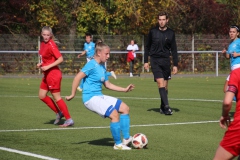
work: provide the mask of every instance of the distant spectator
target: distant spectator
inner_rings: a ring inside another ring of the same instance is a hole
[[[127,48],[127,51],[129,51],[127,57],[127,62],[131,63],[130,64],[130,72],[129,76],[132,77],[133,77],[134,65],[134,61],[136,57],[136,51],[139,50],[138,45],[134,43],[136,42],[133,40],[131,40],[130,43]]]

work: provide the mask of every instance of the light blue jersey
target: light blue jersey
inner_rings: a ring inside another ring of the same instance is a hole
[[[240,53],[240,40],[238,37],[237,39],[230,43],[228,47],[228,52],[226,53],[230,54],[231,62],[231,67],[237,64],[240,64],[240,59],[239,55],[238,57],[233,57],[232,55],[234,52],[239,53]]]
[[[95,43],[92,42],[88,43],[85,42],[84,44],[84,48],[83,48],[86,52],[86,57],[92,59],[94,55],[95,51]]]
[[[94,96],[104,95],[102,93],[102,84],[106,81],[108,81],[108,78],[105,66],[102,64],[97,63],[97,62],[94,58],[87,63],[85,65],[82,69],[81,71],[86,74],[86,76],[83,80],[83,88],[82,97],[83,103],[84,103],[89,100]]]

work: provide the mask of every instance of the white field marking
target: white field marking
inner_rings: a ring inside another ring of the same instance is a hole
[[[182,101],[198,101],[202,102],[200,101],[205,102],[222,102],[222,100],[217,100],[201,99],[181,99],[169,98],[169,100]],[[152,100],[159,100],[159,98],[152,98],[136,97],[119,97],[117,98],[124,99],[137,99]],[[10,98],[14,97],[18,98],[16,97],[31,98],[36,98],[39,96],[26,96],[10,95],[0,95],[0,97],[10,97]],[[80,98],[83,96],[75,96],[75,98]],[[66,96],[61,96],[64,97]]]
[[[27,152],[13,149],[10,148],[0,147],[0,150],[11,152],[16,153],[23,155],[34,157],[41,159],[48,160],[60,160],[58,159],[49,157],[40,155]]]
[[[46,131],[63,130],[75,130],[92,129],[102,129],[109,128],[109,126],[102,126],[98,127],[74,127],[70,128],[72,127],[66,128],[57,128],[41,129],[28,129],[12,130],[0,130],[0,132],[23,132],[40,131]],[[197,124],[201,124],[212,123],[216,123],[220,121],[199,121],[197,122],[182,122],[174,123],[158,124],[152,124],[134,125],[130,125],[130,127],[144,127],[161,126],[165,126],[176,125],[180,125]]]

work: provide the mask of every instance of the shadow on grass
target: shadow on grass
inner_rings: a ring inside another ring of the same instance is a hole
[[[151,108],[146,111],[149,111],[160,112],[160,108]],[[171,108],[173,112],[179,112],[180,110],[176,108]]]
[[[87,141],[86,141],[75,143],[72,144],[82,144],[87,143],[91,145],[105,146],[109,146],[113,147],[114,146],[114,142],[112,138],[102,138],[102,139]],[[144,149],[148,149],[147,145],[146,147],[142,148]],[[136,148],[131,147],[134,149]]]
[[[50,121],[43,123],[46,124],[53,124],[55,120],[56,119],[52,120],[48,120]],[[63,124],[65,121],[65,119],[61,119],[58,124],[59,125]]]
[[[114,142],[112,138],[103,138],[101,139],[94,140],[88,141],[84,141],[76,143],[72,143],[75,144],[82,144],[87,143],[91,145],[106,146],[113,146],[114,144]]]

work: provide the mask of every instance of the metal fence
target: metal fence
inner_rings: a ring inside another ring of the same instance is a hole
[[[226,60],[224,56],[221,54],[221,51],[178,51],[179,55],[179,64],[178,66],[179,74],[200,74],[204,73],[219,75],[219,73],[226,74],[230,72],[230,67],[229,60]],[[38,62],[38,51],[0,51],[0,75],[11,74],[40,74],[39,69],[35,66]],[[76,74],[83,67],[86,62],[86,57],[77,58],[77,55],[82,51],[61,51],[61,52],[65,61],[59,66],[64,74]],[[117,74],[124,74],[129,73],[129,65],[126,60],[127,52],[125,51],[111,51],[110,57],[106,65],[109,71],[113,70]],[[138,51],[136,59],[134,66],[134,73],[144,73],[143,64],[143,51]]]

